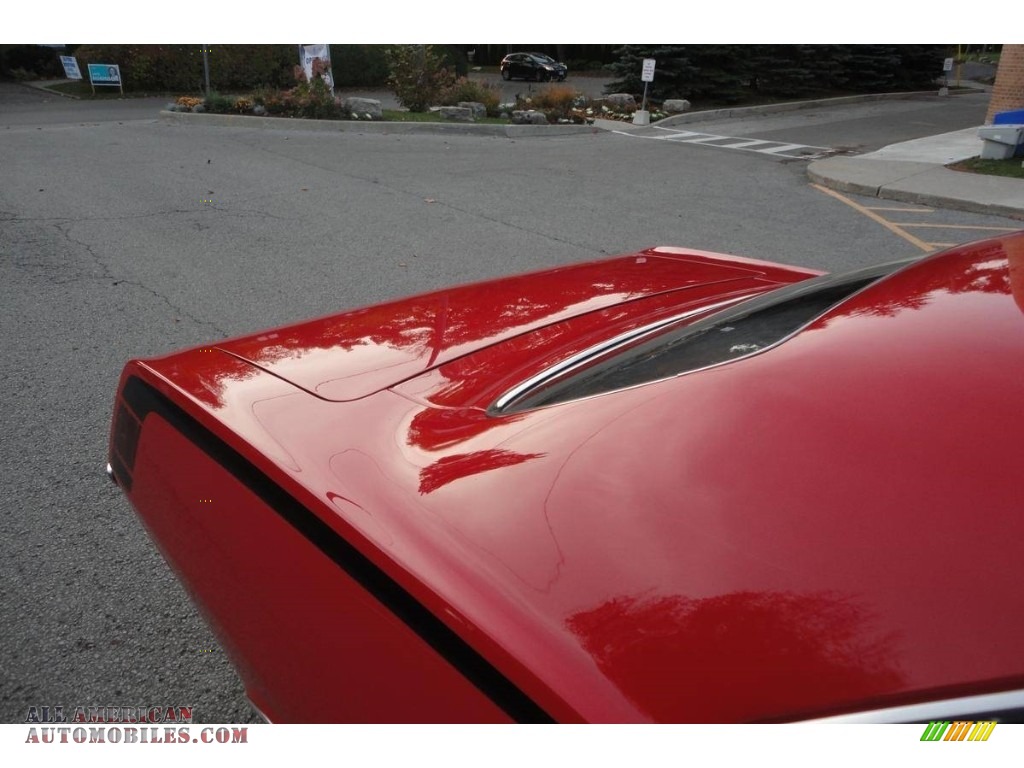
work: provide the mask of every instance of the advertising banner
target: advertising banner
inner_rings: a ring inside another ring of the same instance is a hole
[[[93,64],[89,63],[88,68],[90,83],[94,94],[96,86],[110,86],[119,87],[123,95],[123,85],[119,68],[119,65],[111,64]]]
[[[330,48],[329,44],[299,45],[300,61],[307,78],[310,82],[314,77],[314,59],[321,59],[327,68],[321,72],[320,76],[327,84],[333,94],[334,84],[331,68]]]
[[[119,65],[99,64],[89,64],[88,69],[91,82],[95,85],[121,85],[121,77],[119,69]]]

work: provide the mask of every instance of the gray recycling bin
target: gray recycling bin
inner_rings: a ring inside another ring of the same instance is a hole
[[[983,142],[981,159],[1006,159],[1014,157],[1017,150],[1024,150],[1024,125],[1000,124],[980,127],[978,133]]]

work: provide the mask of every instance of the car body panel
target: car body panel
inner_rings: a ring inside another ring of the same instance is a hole
[[[1024,369],[1024,238],[1024,234],[967,246],[918,262],[852,296],[779,346],[729,364],[584,399],[495,418],[483,410],[498,349],[519,350],[535,330],[476,347],[358,400],[332,403],[224,352],[193,350],[130,365],[124,375],[140,377],[175,401],[393,579],[550,717],[562,721],[720,722],[790,720],[1024,687],[1024,595],[1019,588],[1024,537],[1020,500],[1021,373]],[[301,570],[300,555],[277,551],[266,541],[264,561]],[[160,471],[170,479],[186,469],[166,454]],[[293,683],[326,699],[314,680]]]
[[[564,320],[649,297],[729,281],[776,283],[805,279],[814,273],[696,251],[676,252],[652,249],[628,257],[594,262],[454,288],[331,316],[220,343],[217,347],[295,384],[317,396],[337,401],[357,399],[475,350]]]

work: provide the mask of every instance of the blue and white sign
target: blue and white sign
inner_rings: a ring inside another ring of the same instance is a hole
[[[88,69],[91,83],[95,85],[121,85],[121,77],[119,69],[119,65],[103,64],[89,64]]]
[[[82,80],[83,76],[80,69],[76,58],[71,56],[59,56],[67,79]]]

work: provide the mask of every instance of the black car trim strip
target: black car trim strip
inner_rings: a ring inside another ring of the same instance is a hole
[[[450,628],[426,608],[399,584],[317,516],[230,446],[164,395],[136,376],[130,376],[121,395],[143,422],[149,413],[156,413],[249,489],[269,507],[358,583],[458,671],[464,677],[514,720],[523,723],[554,723],[554,719]]]

